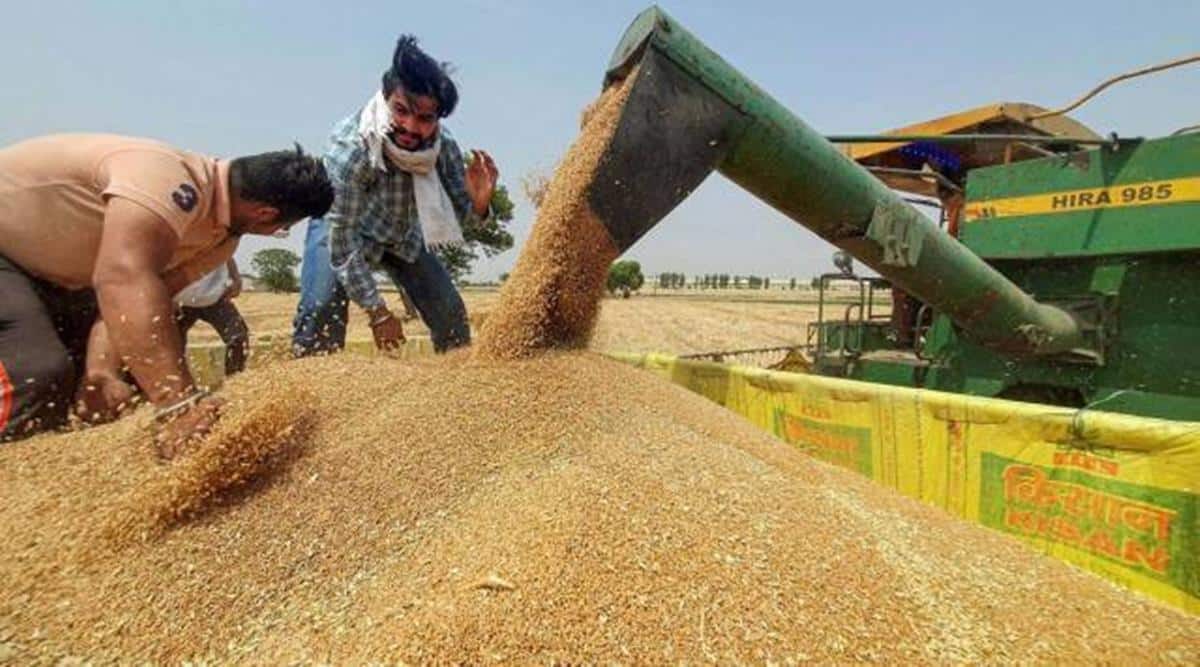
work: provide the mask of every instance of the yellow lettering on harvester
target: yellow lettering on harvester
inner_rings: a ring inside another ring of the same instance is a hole
[[[1124,207],[1200,202],[1200,176],[1179,179],[1133,183],[1099,188],[1055,192],[1008,198],[968,202],[964,209],[964,219],[968,222],[994,218],[1017,217]]]

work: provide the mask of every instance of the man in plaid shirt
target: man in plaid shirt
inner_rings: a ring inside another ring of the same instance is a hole
[[[298,357],[343,348],[349,298],[367,311],[375,341],[379,349],[393,349],[405,341],[401,324],[381,296],[374,273],[381,270],[408,294],[431,332],[433,345],[438,352],[470,343],[465,306],[450,277],[430,247],[463,242],[459,225],[493,224],[489,203],[499,175],[493,160],[485,151],[473,151],[470,165],[465,167],[461,149],[439,121],[452,113],[458,101],[457,90],[441,65],[419,49],[415,39],[406,35],[398,41],[392,66],[384,73],[381,91],[359,112],[336,124],[324,161],[336,193],[334,205],[325,218],[310,220],[301,277],[301,297],[294,323],[293,351]]]

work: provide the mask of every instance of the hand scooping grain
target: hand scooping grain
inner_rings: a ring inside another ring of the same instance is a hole
[[[180,402],[173,412],[164,412],[162,417],[156,417],[156,421],[160,423],[154,439],[159,456],[168,462],[193,447],[209,433],[220,417],[223,399],[205,393],[194,398],[191,403]]]

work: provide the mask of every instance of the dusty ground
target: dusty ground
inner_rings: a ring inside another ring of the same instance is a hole
[[[803,342],[807,323],[816,318],[815,294],[809,291],[761,290],[648,292],[628,299],[606,298],[603,304],[592,348],[603,351],[659,352],[684,354],[719,350],[775,346]],[[254,335],[273,334],[290,335],[298,294],[245,293],[236,302]],[[499,291],[491,289],[467,288],[462,294],[473,320],[495,307]],[[370,337],[365,318],[357,308],[351,307],[349,333],[351,337]],[[193,342],[216,339],[215,332],[201,322],[190,335]],[[425,334],[428,330],[417,320],[406,325],[406,333]],[[394,294],[387,297],[400,309]]]

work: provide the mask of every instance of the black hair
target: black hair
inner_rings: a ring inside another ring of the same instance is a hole
[[[419,48],[417,37],[410,35],[402,35],[398,40],[393,54],[392,65],[382,75],[382,92],[386,99],[397,87],[402,87],[407,94],[432,97],[437,103],[438,117],[445,118],[452,114],[458,103],[458,92],[455,84],[450,77],[451,66],[447,63],[439,63]]]
[[[294,222],[307,217],[321,217],[330,209],[334,199],[334,191],[321,159],[305,154],[297,143],[294,150],[277,151],[236,158],[231,162],[229,178],[232,193],[241,199],[264,203],[279,209],[279,222]]]

